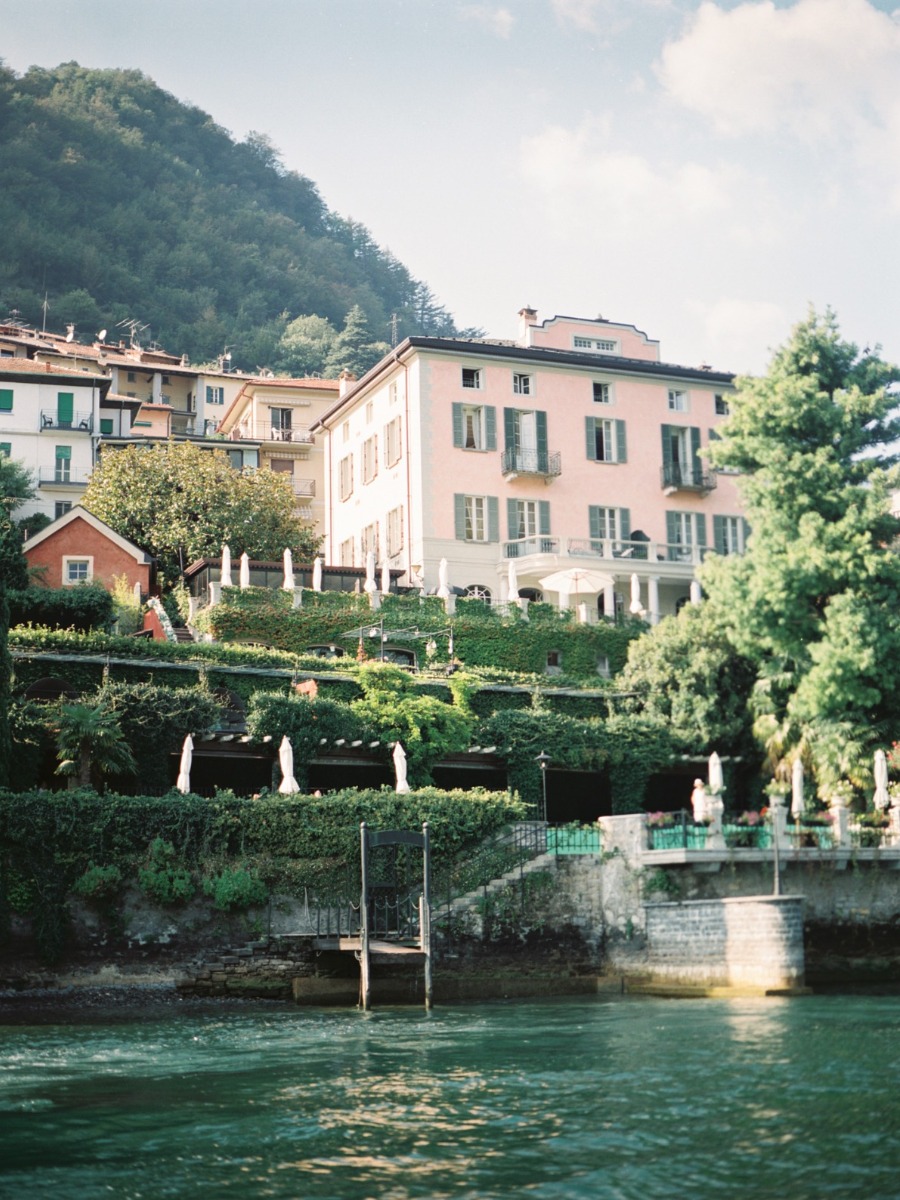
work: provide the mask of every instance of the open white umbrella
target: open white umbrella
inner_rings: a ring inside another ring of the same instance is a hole
[[[540,580],[541,587],[547,590],[567,595],[583,593],[588,594],[598,594],[613,582],[610,575],[588,568],[573,567],[554,572]]]
[[[441,558],[439,565],[439,584],[437,594],[439,598],[448,598],[450,594],[448,576],[448,563],[446,558]]]
[[[192,763],[193,743],[191,735],[189,733],[184,739],[179,768],[179,772],[175,788],[186,795],[190,790],[190,772]]]
[[[874,772],[875,784],[874,805],[877,809],[884,810],[890,807],[890,796],[888,790],[888,767],[885,753],[881,748],[875,752],[874,761]]]
[[[519,598],[517,572],[516,562],[514,558],[510,558],[508,562],[508,601],[517,601]]]
[[[366,575],[362,589],[367,593],[372,593],[377,591],[375,564],[375,556],[374,551],[369,550],[366,555],[366,565],[365,563]]]
[[[709,792],[713,795],[720,795],[724,790],[724,783],[722,766],[720,758],[717,752],[713,751],[709,758],[708,767],[708,782]]]
[[[239,584],[241,589],[249,588],[250,584],[250,574],[249,557],[246,551],[241,556],[240,560],[239,577]]]
[[[285,734],[279,748],[279,761],[282,773],[282,780],[278,789],[280,794],[293,794],[299,791],[299,785],[294,777],[293,754],[293,749],[289,739]]]
[[[390,592],[391,581],[391,577],[389,564],[386,562],[382,565],[381,574],[381,590],[384,595]]]
[[[286,548],[283,555],[284,569],[283,590],[293,591],[295,587],[295,582],[293,570],[292,552]]]
[[[401,742],[397,741],[394,745],[393,754],[396,776],[396,784],[395,791],[398,793],[407,793],[411,790],[407,780],[407,760],[405,752]]]
[[[801,760],[798,756],[794,761],[792,769],[791,799],[791,815],[795,818],[801,818],[805,810],[804,787],[804,768]]]
[[[313,563],[312,580],[312,589],[318,592],[322,592],[322,561],[320,557],[316,556]]]
[[[634,615],[639,615],[644,611],[641,599],[641,589],[640,580],[636,572],[631,574],[631,587],[630,612]]]
[[[221,587],[233,586],[232,573],[231,552],[227,543],[222,546],[221,579]]]

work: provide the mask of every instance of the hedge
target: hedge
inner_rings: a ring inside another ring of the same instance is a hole
[[[13,626],[29,623],[54,628],[84,631],[110,629],[114,619],[114,606],[111,594],[100,585],[82,584],[74,587],[56,588],[33,586],[23,590],[11,590],[7,593],[9,606],[9,624]]]

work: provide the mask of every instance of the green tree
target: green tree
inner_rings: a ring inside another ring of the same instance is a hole
[[[360,305],[354,305],[347,314],[343,328],[334,340],[325,362],[325,375],[334,379],[344,370],[349,370],[359,378],[385,355],[389,352],[390,347],[387,342],[373,340],[366,317]]]
[[[233,468],[224,452],[209,452],[193,444],[172,442],[151,447],[135,446],[105,454],[93,474],[82,504],[119,532],[156,556],[164,579],[170,584],[193,560],[218,554],[226,541],[235,555],[247,552],[253,558],[278,559],[288,547],[299,561],[311,561],[319,540],[295,514],[291,486],[276,473],[267,470],[240,472]]]
[[[326,361],[334,345],[337,333],[332,324],[325,318],[313,315],[299,316],[288,323],[279,342],[275,365],[278,370],[289,373],[292,377],[303,377],[309,375],[320,375],[324,373]]]
[[[13,517],[14,511],[34,494],[32,477],[24,466],[0,453],[0,787],[9,786],[12,754],[12,746],[9,715],[11,696],[12,663],[8,648],[9,610],[7,591],[11,587],[27,587],[28,578],[20,531]]]
[[[70,786],[91,787],[92,774],[102,775],[133,771],[135,767],[134,759],[125,741],[116,716],[104,703],[62,703],[56,721],[57,754],[59,762],[56,773],[70,776]]]
[[[710,613],[738,652],[752,662],[756,675],[752,698],[757,732],[780,765],[801,751],[818,774],[819,789],[827,789],[841,773],[860,771],[874,741],[896,736],[900,728],[894,697],[900,684],[900,561],[894,548],[900,524],[890,513],[889,494],[898,483],[892,447],[900,435],[891,385],[900,379],[897,369],[841,338],[834,314],[812,312],[775,354],[765,377],[740,379],[730,414],[709,454],[714,465],[738,470],[752,534],[744,557],[710,558],[701,577],[709,595]],[[840,749],[841,743],[858,746],[855,766]]]

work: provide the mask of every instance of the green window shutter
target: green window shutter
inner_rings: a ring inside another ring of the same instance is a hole
[[[206,385],[205,389],[206,403],[211,405],[213,402],[213,387],[210,385]]]
[[[678,527],[677,514],[668,510],[666,513],[666,540],[670,545],[676,543],[678,539]]]
[[[589,460],[597,461],[596,444],[596,419],[592,417],[585,417],[586,433],[586,453]]]
[[[485,422],[485,429],[486,449],[489,451],[495,451],[497,447],[496,422],[496,408],[493,406],[485,406],[484,410]]]
[[[463,423],[462,404],[453,402],[452,407],[453,447],[458,448],[463,448]]]
[[[696,516],[696,540],[698,547],[702,548],[707,546],[707,530],[706,515],[699,512]]]
[[[0,442],[0,455],[7,457],[7,458],[11,457],[11,443],[7,442]]]
[[[488,521],[488,542],[498,542],[500,538],[499,515],[499,502],[497,497],[487,497]]]
[[[538,501],[539,533],[542,535],[550,535],[550,506],[549,501]]]
[[[71,445],[55,446],[55,456],[57,460],[71,460]]]
[[[726,544],[725,523],[725,519],[717,515],[713,515],[713,545],[716,552],[721,555],[725,555],[727,548]]]
[[[12,389],[0,389],[0,412],[9,412],[13,410],[13,396],[14,394]]]
[[[621,540],[626,541],[630,540],[631,536],[631,528],[630,509],[623,507],[619,509],[619,518],[620,536]]]
[[[518,504],[516,500],[507,497],[507,509],[508,539],[513,540],[518,537]]]
[[[66,424],[70,425],[74,417],[74,393],[69,393],[59,392],[57,398],[57,418],[60,426]]]
[[[599,506],[590,505],[589,508],[589,527],[591,539],[600,539],[602,535],[600,524]]]
[[[516,447],[516,409],[504,408],[504,447],[506,451],[515,451]]]
[[[672,465],[672,459],[671,426],[667,424],[661,425],[662,437],[662,452],[664,465]]]
[[[466,535],[465,522],[465,496],[462,494],[454,494],[454,501],[455,536],[457,540],[465,540]]]
[[[746,550],[748,541],[752,531],[749,522],[745,519],[743,519],[743,527],[744,549]]]
[[[543,464],[547,458],[548,448],[547,414],[543,411],[535,411],[536,425],[536,436],[538,456],[539,463]]]
[[[617,454],[617,462],[624,464],[627,460],[626,429],[624,420],[617,419],[615,422]]]
[[[692,466],[693,472],[697,475],[702,474],[704,464],[699,456],[699,452],[701,445],[701,430],[697,427],[690,427],[690,435]]]
[[[100,423],[100,430],[102,435],[112,435],[114,422],[112,418],[101,418]]]

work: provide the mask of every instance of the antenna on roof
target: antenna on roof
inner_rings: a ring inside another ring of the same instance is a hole
[[[47,293],[45,291],[45,296],[41,307],[43,312],[42,333],[46,332],[46,326],[47,312],[49,308]]]
[[[389,323],[391,330],[391,346],[393,347],[397,345],[398,335],[398,328],[399,318],[397,312],[391,314],[391,318]]]
[[[105,341],[108,332],[105,328],[98,332],[97,337],[97,341],[101,342]]]
[[[149,328],[149,325],[141,323],[134,319],[126,318],[116,323],[116,328],[127,329],[129,333],[130,347],[134,349],[140,349],[140,343],[139,338],[141,334]]]

